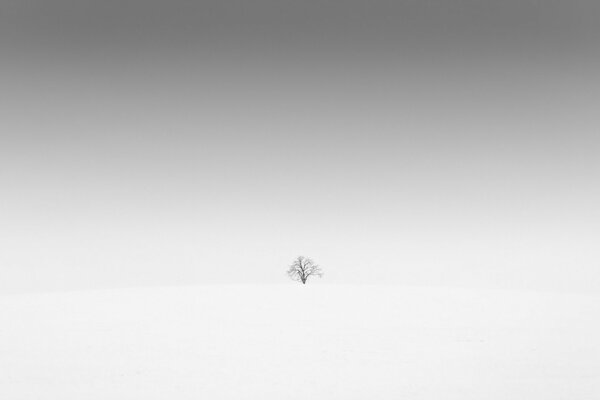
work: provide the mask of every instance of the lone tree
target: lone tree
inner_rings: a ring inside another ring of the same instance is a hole
[[[314,276],[322,277],[323,273],[320,266],[315,263],[312,259],[302,256],[298,256],[292,263],[289,267],[287,273],[289,277],[293,280],[301,282],[305,284],[309,277]]]

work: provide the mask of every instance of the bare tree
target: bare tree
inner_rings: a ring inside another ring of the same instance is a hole
[[[305,284],[309,277],[314,276],[322,277],[323,273],[320,266],[315,263],[312,259],[302,256],[298,256],[292,263],[289,267],[287,273],[290,278],[296,281],[299,281]]]

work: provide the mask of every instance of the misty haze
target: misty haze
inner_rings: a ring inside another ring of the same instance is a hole
[[[373,0],[199,0],[30,0],[0,0],[0,398],[5,399],[458,399],[600,399],[600,75],[600,3],[589,0]]]

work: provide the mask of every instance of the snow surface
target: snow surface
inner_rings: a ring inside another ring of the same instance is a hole
[[[0,296],[0,399],[103,399],[278,399],[470,399],[553,400],[600,399],[600,296],[436,288],[409,288],[398,286],[344,286],[310,285],[198,286],[11,295]]]

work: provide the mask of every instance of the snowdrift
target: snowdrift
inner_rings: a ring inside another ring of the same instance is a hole
[[[287,285],[193,286],[0,296],[0,399],[58,399],[65,400],[174,399],[288,400],[298,399],[452,399],[571,400],[600,398],[600,296],[585,295],[385,286]]]

